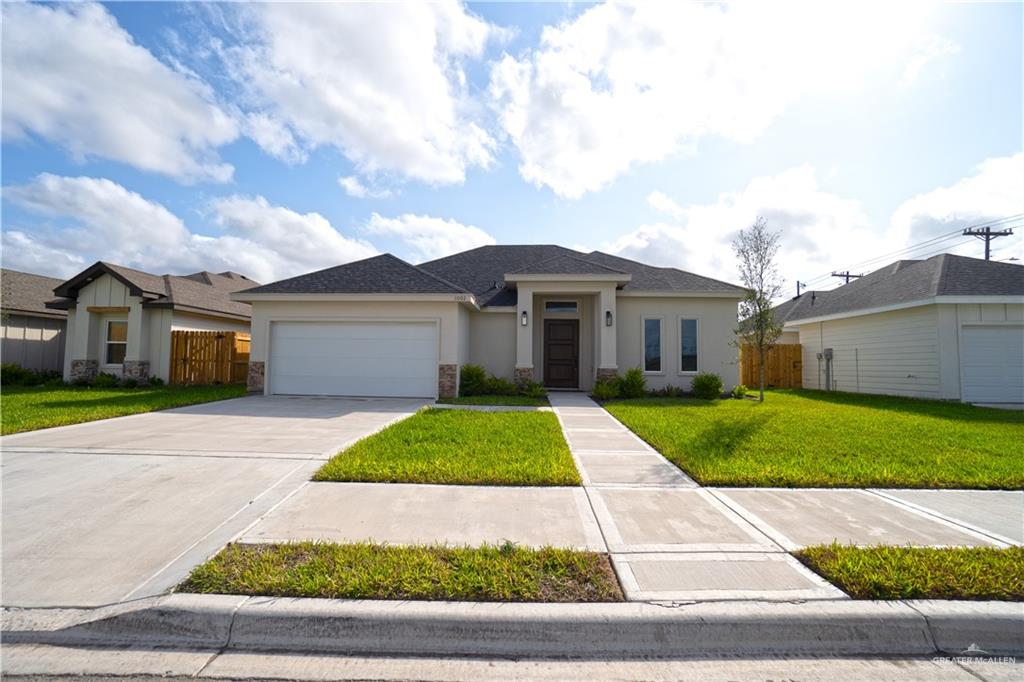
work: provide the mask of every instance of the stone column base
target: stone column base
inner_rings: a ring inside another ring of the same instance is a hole
[[[261,361],[250,361],[248,365],[247,380],[247,391],[261,394],[264,390],[265,363]]]
[[[596,381],[608,381],[616,379],[618,375],[616,368],[598,368],[596,374]]]
[[[128,379],[134,379],[143,384],[148,383],[150,374],[149,373],[150,362],[146,361],[135,361],[125,360],[123,364],[123,378]]]
[[[72,383],[80,381],[91,381],[96,378],[98,371],[98,361],[87,359],[73,359],[70,364],[70,374],[69,379]]]
[[[458,365],[452,364],[439,364],[438,377],[438,396],[441,398],[452,398],[457,396]]]
[[[513,381],[517,386],[521,386],[526,383],[530,382],[534,380],[534,372],[533,367],[514,367]]]

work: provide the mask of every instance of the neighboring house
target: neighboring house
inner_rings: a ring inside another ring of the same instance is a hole
[[[799,344],[799,333],[794,329],[786,327],[786,321],[791,315],[793,311],[797,309],[804,297],[816,292],[809,291],[802,295],[797,296],[774,307],[773,312],[774,321],[782,327],[782,332],[776,342],[776,344]]]
[[[53,289],[58,299],[47,304],[50,308],[67,310],[67,350],[63,369],[65,380],[90,378],[101,372],[143,380],[149,377],[169,379],[172,330],[192,330],[249,332],[250,305],[230,299],[231,292],[252,287],[256,283],[242,275],[231,272],[218,273],[200,272],[184,276],[156,275],[108,263],[99,262]]]
[[[0,359],[4,363],[13,363],[27,369],[55,371],[62,371],[64,363],[66,311],[47,309],[46,302],[53,298],[53,290],[62,280],[13,270],[3,269],[0,273],[0,323],[2,327],[2,341],[0,345]]]
[[[808,292],[776,309],[784,321],[786,331],[798,333],[803,351],[803,388],[900,395],[978,403],[1024,403],[1024,266],[944,254],[923,261],[901,260],[828,292]]]
[[[590,389],[597,380],[641,366],[652,389],[672,384],[687,389],[698,370],[718,373],[729,388],[737,381],[736,349],[732,346],[741,287],[671,268],[661,268],[597,252],[583,253],[557,246],[486,246],[415,266],[387,254],[235,293],[231,298],[253,304],[249,389],[270,394],[442,397],[456,395],[460,365],[479,364],[497,376],[516,381],[534,380],[554,389]]]

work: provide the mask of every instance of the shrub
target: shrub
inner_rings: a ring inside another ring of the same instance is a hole
[[[547,392],[541,383],[531,380],[523,383],[520,387],[520,393],[524,396],[536,399],[541,399],[547,397]]]
[[[140,382],[135,378],[125,378],[119,383],[122,387],[130,389],[137,388]]]
[[[99,373],[93,380],[91,383],[92,386],[98,388],[113,388],[118,386],[120,382],[118,377],[109,373]]]
[[[667,384],[664,388],[650,391],[649,394],[654,397],[659,397],[672,398],[679,397],[682,393],[682,389],[671,384]]]
[[[467,396],[482,395],[486,393],[488,389],[488,380],[486,372],[482,366],[470,364],[462,366],[460,373],[460,395]]]
[[[595,383],[592,393],[595,398],[602,401],[613,399],[619,396],[619,379],[614,380],[600,380]]]
[[[736,399],[741,399],[745,397],[748,393],[748,389],[745,385],[741,384],[736,384],[733,388],[731,392],[732,397]]]
[[[154,376],[149,378],[148,382],[150,387],[159,387],[163,386],[165,382],[162,378]]]
[[[709,400],[713,400],[720,397],[723,391],[723,380],[716,374],[708,372],[700,372],[693,378],[691,389],[695,397]]]
[[[625,374],[618,382],[619,395],[624,398],[640,398],[644,396],[646,391],[646,381],[642,371],[638,366],[627,370]]]
[[[492,395],[498,395],[509,396],[519,394],[519,389],[515,384],[508,380],[491,375],[486,382],[486,393]]]

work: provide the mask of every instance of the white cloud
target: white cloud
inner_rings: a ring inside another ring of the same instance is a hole
[[[647,202],[651,207],[660,212],[665,213],[676,219],[682,218],[685,214],[684,209],[676,202],[661,191],[656,190],[650,193],[647,197]]]
[[[264,197],[233,197],[217,199],[210,204],[211,221],[222,230],[217,236],[194,233],[167,208],[107,179],[65,177],[43,174],[28,184],[4,188],[4,198],[30,211],[60,221],[34,231],[6,230],[3,235],[4,265],[57,276],[70,276],[90,262],[104,260],[152,272],[178,274],[204,269],[216,271],[235,270],[262,282],[266,282],[374,255],[378,252],[368,241],[344,237],[322,216],[316,213],[301,214],[283,207],[271,205]]]
[[[393,4],[263,3],[237,9],[244,25],[243,42],[221,49],[224,64],[245,93],[246,104],[262,111],[264,128],[287,131],[291,137],[255,135],[256,141],[274,156],[295,155],[293,141],[306,150],[323,145],[336,147],[366,173],[389,171],[431,183],[457,183],[463,181],[468,167],[487,167],[492,161],[493,140],[477,122],[467,91],[464,61],[480,57],[493,28],[454,2]]]
[[[444,219],[424,215],[404,214],[395,218],[388,218],[373,212],[365,230],[371,234],[393,236],[397,237],[414,249],[413,258],[418,262],[427,261],[481,246],[495,244],[495,239],[482,229],[471,225],[464,225],[452,219]]]
[[[576,197],[601,188],[636,164],[661,160],[707,135],[745,142],[755,138],[796,99],[811,89],[827,91],[862,88],[869,75],[890,70],[923,30],[919,15],[926,8],[916,2],[841,6],[831,3],[676,3],[606,4],[594,6],[567,23],[544,28],[540,46],[519,56],[506,56],[492,68],[490,91],[502,129],[520,153],[520,173],[526,181],[551,188],[559,196]]]
[[[952,56],[960,53],[960,46],[947,38],[935,35],[924,37],[908,61],[904,70],[903,79],[905,83],[910,84],[917,80],[922,71],[928,64],[938,61],[943,57]]]
[[[216,148],[237,138],[237,125],[215,102],[211,89],[193,77],[171,69],[134,41],[100,4],[67,4],[3,3],[3,134],[6,140],[38,135],[62,145],[78,158],[103,157],[185,181],[204,180],[226,181],[232,177],[233,167],[218,158]]]
[[[989,159],[978,165],[973,174],[949,186],[939,188],[902,202],[885,225],[871,226],[860,202],[820,189],[816,169],[806,164],[772,176],[754,178],[742,191],[722,193],[714,203],[681,207],[668,197],[656,202],[674,208],[675,221],[646,224],[602,245],[602,250],[658,265],[676,267],[728,281],[734,280],[736,269],[730,246],[738,231],[750,225],[758,215],[765,217],[772,231],[781,231],[780,271],[788,281],[787,292],[795,293],[795,283],[823,275],[812,287],[825,290],[842,282],[828,277],[829,272],[851,269],[854,273],[869,272],[895,260],[924,258],[946,251],[980,258],[981,245],[966,237],[929,241],[970,226],[1024,213],[1024,152],[1013,156]],[[1013,237],[992,246],[1012,249],[1004,255],[1019,255],[1020,242]],[[918,249],[901,251],[925,243]]]
[[[371,188],[364,185],[357,176],[346,176],[338,179],[338,183],[345,191],[350,196],[357,198],[364,198],[379,199],[392,197],[393,193],[391,190],[383,189]]]

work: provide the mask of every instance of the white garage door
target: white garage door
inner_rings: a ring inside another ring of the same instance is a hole
[[[436,395],[438,362],[437,327],[434,323],[276,322],[271,325],[269,388],[273,394],[396,397],[432,397]]]
[[[1024,403],[1024,326],[965,326],[963,328],[961,357],[964,387],[964,400],[977,403]]]

